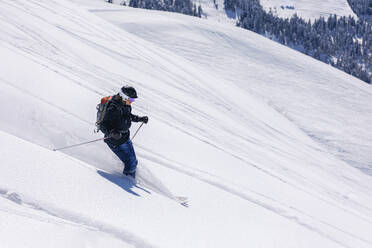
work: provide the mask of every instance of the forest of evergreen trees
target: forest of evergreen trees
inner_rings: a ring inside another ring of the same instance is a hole
[[[362,18],[372,21],[372,0],[348,0],[349,5],[359,18]]]
[[[235,11],[239,10],[240,16],[237,25],[243,28],[250,30],[295,49],[315,58],[340,69],[368,83],[372,84],[372,25],[363,19],[356,20],[351,17],[338,17],[334,15],[326,19],[322,17],[312,22],[304,20],[296,15],[290,18],[283,19],[276,16],[270,11],[268,13],[264,11],[258,0],[224,0],[225,10]]]
[[[168,11],[171,12],[175,12],[193,16],[200,17],[202,16],[202,9],[200,5],[198,6],[190,0],[129,0],[129,5],[130,7],[139,8]]]

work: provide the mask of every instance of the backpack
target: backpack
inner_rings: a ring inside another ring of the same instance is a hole
[[[97,110],[96,127],[95,133],[100,131],[104,133],[108,132],[107,131],[101,124],[103,120],[107,109],[112,100],[112,96],[108,96],[102,98],[100,103],[98,104],[96,108]]]

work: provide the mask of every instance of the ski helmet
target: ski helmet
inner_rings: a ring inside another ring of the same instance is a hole
[[[121,91],[127,96],[131,98],[136,98],[138,97],[135,89],[131,86],[125,86],[121,88]]]

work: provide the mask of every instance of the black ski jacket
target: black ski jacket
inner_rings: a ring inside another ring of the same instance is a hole
[[[106,138],[111,131],[115,131],[120,132],[122,137],[118,140],[111,138],[105,139],[105,142],[110,146],[117,146],[127,142],[130,136],[130,132],[129,130],[131,126],[131,122],[138,122],[142,119],[140,117],[132,114],[131,111],[132,110],[131,106],[126,104],[120,100],[112,99],[107,108],[105,115],[101,124]]]

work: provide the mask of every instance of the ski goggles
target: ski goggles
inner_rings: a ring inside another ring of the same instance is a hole
[[[130,102],[131,103],[135,101],[135,98],[131,98],[124,94],[125,93],[119,92],[119,94],[123,100],[124,101],[125,101],[129,100]]]

